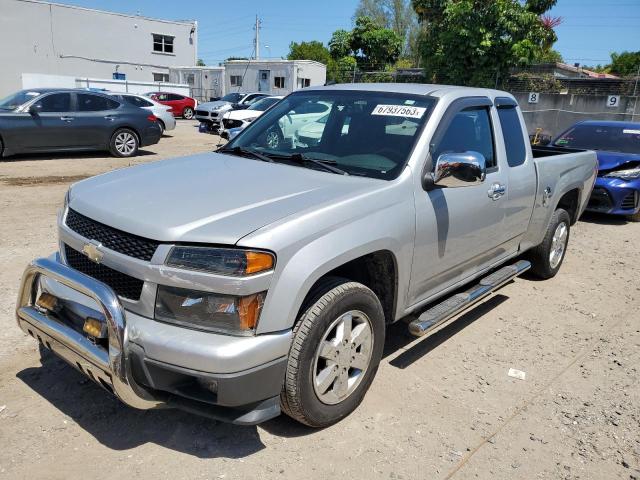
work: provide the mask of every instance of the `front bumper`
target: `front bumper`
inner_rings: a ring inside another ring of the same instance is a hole
[[[54,258],[36,260],[29,265],[24,274],[17,305],[17,318],[20,328],[99,385],[114,394],[127,405],[141,409],[176,407],[221,420],[241,424],[255,424],[276,416],[280,413],[278,397],[282,384],[291,332],[287,332],[249,337],[234,337],[187,329],[157,322],[125,310],[113,290],[106,285],[63,264]],[[106,323],[109,338],[102,344],[88,337],[74,325],[73,318],[90,316]],[[39,289],[54,295],[63,307],[51,312],[34,305]]]
[[[615,178],[601,177],[597,177],[586,211],[598,212],[617,215],[631,215],[640,211],[640,179],[630,180],[626,180]]]

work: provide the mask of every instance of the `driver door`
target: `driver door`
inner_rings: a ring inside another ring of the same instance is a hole
[[[485,181],[475,185],[453,188],[436,187],[426,192],[420,188],[415,196],[416,208],[416,232],[409,298],[409,303],[414,304],[427,299],[486,268],[511,252],[506,246],[508,239],[504,228],[506,192],[500,195],[493,193],[497,186],[506,187],[507,171],[495,145],[494,132],[495,112],[488,98],[479,97],[455,101],[445,114],[431,146],[432,170],[439,155],[446,153],[472,151],[480,153],[485,157],[487,168]]]

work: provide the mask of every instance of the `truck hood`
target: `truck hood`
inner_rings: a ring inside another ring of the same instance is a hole
[[[599,164],[599,171],[605,171],[615,169],[622,166],[627,163],[635,163],[640,162],[640,153],[636,154],[625,153],[604,151],[596,151]]]
[[[70,208],[101,223],[143,237],[166,242],[188,242],[232,245],[248,234],[275,221],[309,208],[317,208],[386,185],[386,181],[359,177],[351,177],[294,166],[266,162],[215,153],[207,153],[121,169],[82,181],[72,186],[69,203]]]

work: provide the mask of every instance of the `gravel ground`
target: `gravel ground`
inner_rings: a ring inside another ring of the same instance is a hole
[[[49,356],[41,362],[35,344],[16,327],[13,312],[20,275],[28,260],[56,249],[55,216],[69,182],[131,164],[213,150],[218,137],[198,134],[193,122],[179,121],[177,129],[134,161],[118,160],[100,154],[17,157],[0,163],[0,397],[0,478],[59,479],[109,478],[171,478],[210,479],[262,478],[507,479],[640,479],[640,283],[638,277],[640,225],[600,216],[587,216],[574,227],[566,260],[558,277],[544,282],[522,277],[441,330],[421,340],[411,339],[400,324],[389,329],[385,356],[376,379],[359,410],[339,424],[322,430],[309,430],[283,416],[254,428],[225,425],[177,411],[135,411],[124,406],[60,361]],[[527,372],[524,381],[507,376],[509,367]]]

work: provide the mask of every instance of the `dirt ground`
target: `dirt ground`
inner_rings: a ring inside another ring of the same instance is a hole
[[[586,216],[573,229],[567,258],[558,277],[545,283],[522,277],[441,330],[419,341],[409,337],[401,324],[389,329],[385,357],[373,385],[359,409],[341,423],[323,430],[309,430],[283,416],[256,427],[225,425],[177,411],[138,411],[127,408],[60,361],[49,357],[41,363],[35,343],[16,327],[13,311],[20,277],[26,262],[56,249],[55,217],[68,185],[78,179],[128,165],[214,149],[218,138],[197,133],[194,122],[179,121],[177,130],[130,162],[98,154],[16,157],[0,163],[0,478],[21,479],[151,478],[220,479],[265,478],[506,479],[640,479],[640,281],[638,276],[640,225],[600,216]],[[506,374],[511,367],[527,372],[523,381]]]

